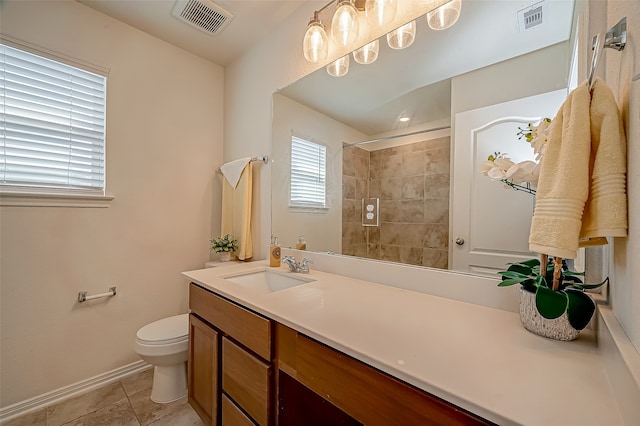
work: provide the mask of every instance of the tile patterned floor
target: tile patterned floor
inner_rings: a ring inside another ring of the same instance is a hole
[[[13,420],[3,426],[145,426],[149,425],[158,426],[203,426],[202,422],[189,405],[186,397],[174,402],[163,404],[154,403],[150,399],[153,369],[149,369],[141,373],[82,395]]]

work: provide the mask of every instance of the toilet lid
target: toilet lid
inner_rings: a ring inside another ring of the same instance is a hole
[[[147,344],[164,344],[182,341],[188,338],[189,323],[188,314],[182,314],[155,321],[139,329],[137,333],[138,340]]]

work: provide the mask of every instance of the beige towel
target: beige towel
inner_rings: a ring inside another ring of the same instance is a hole
[[[602,241],[602,237],[627,237],[626,151],[626,140],[621,117],[613,94],[608,86],[601,80],[597,78],[593,86],[590,114],[591,130],[591,155],[590,170],[591,182],[589,197],[586,203],[582,221],[582,227],[580,237],[589,241],[581,241],[580,246],[592,245],[597,241]]]
[[[246,260],[252,257],[251,215],[252,205],[252,165],[249,161],[242,170],[236,185],[234,188],[227,179],[223,179],[222,208],[221,233],[223,235],[230,233],[238,240],[238,248],[235,255],[241,260]]]
[[[529,250],[565,258],[576,258],[581,238],[593,238],[582,245],[606,244],[606,239],[598,237],[626,235],[626,194],[624,188],[626,181],[626,154],[624,149],[625,143],[616,103],[607,86],[601,81],[595,80],[593,101],[586,81],[569,95],[551,124],[545,155],[542,160],[540,178],[537,188],[536,203],[529,240]],[[609,161],[608,155],[613,155],[615,160]],[[583,217],[586,205],[588,210]]]

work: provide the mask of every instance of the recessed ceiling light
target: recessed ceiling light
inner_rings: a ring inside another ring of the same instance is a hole
[[[410,120],[410,118],[408,117],[403,117],[399,118],[399,121],[402,122],[406,122]]]

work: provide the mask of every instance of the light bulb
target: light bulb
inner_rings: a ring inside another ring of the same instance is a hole
[[[357,11],[354,6],[351,0],[339,0],[337,9],[332,19],[331,30],[333,40],[338,46],[347,47],[358,39],[359,31],[359,23]]]
[[[318,18],[318,12],[314,12],[314,17],[310,20],[303,42],[303,50],[305,58],[312,63],[317,63],[326,59],[328,55],[328,43],[329,45],[328,37],[324,29],[324,27]]]
[[[396,0],[367,0],[365,6],[365,11],[367,19],[370,25],[382,27],[390,24],[395,16],[396,10]]]
[[[427,13],[428,26],[434,30],[444,30],[456,23],[459,17],[461,9],[461,0],[451,0],[451,1],[443,5],[432,11]]]
[[[387,41],[390,48],[397,49],[403,49],[410,46],[413,42],[415,38],[416,30],[416,20],[410,22],[387,34]]]
[[[346,55],[341,58],[330,64],[326,67],[328,74],[335,77],[339,77],[343,76],[347,74],[349,69],[349,55]]]
[[[372,42],[358,49],[353,52],[353,56],[355,61],[360,64],[369,64],[373,62],[377,59],[378,55],[379,47],[379,40],[377,39]]]

